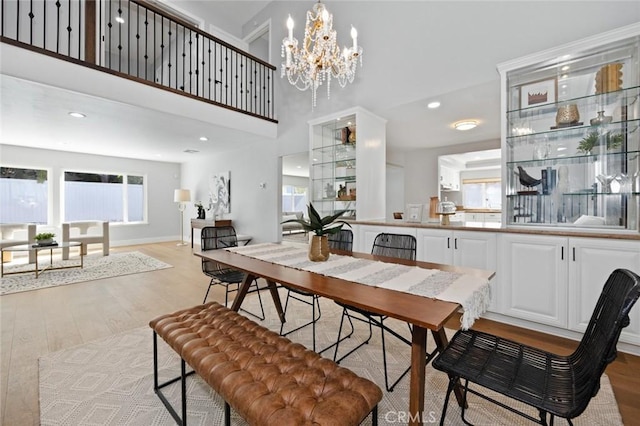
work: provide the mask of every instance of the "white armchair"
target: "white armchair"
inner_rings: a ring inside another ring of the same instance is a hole
[[[36,228],[36,224],[0,224],[0,248],[3,248],[18,245],[31,244],[35,243]],[[29,252],[29,263],[35,263],[35,252]]]
[[[103,256],[109,256],[109,222],[101,221],[83,221],[81,222],[70,222],[62,224],[62,242],[77,241],[83,243],[82,250],[84,255],[87,253],[87,244],[102,244]],[[63,248],[63,259],[69,259],[69,248]]]

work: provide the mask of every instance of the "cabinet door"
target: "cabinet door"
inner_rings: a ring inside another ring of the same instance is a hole
[[[495,271],[496,271],[497,263],[496,259],[497,255],[497,238],[494,233],[482,232],[455,231],[453,234],[453,265]],[[492,301],[489,310],[495,312],[499,312],[499,295],[500,293],[497,275],[491,281],[491,297]]]
[[[509,234],[503,234],[501,238],[499,276],[503,292],[503,305],[505,314],[520,318],[563,328],[567,328],[567,265],[566,256],[567,238],[561,237],[537,236]]]
[[[417,260],[422,261],[453,265],[453,232],[448,230],[428,229],[417,229]]]
[[[598,298],[608,277],[615,269],[626,268],[640,275],[640,241],[628,241],[579,238],[573,238],[568,241],[570,246],[569,279],[569,292],[571,296],[569,306],[569,329],[584,332],[587,326]],[[620,340],[635,344],[640,344],[640,309],[634,308],[630,313],[631,324],[623,330]]]

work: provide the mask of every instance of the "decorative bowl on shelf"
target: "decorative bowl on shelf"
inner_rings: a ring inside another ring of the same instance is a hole
[[[575,104],[566,104],[558,107],[556,118],[556,122],[557,126],[570,125],[579,121],[580,117],[577,105]]]

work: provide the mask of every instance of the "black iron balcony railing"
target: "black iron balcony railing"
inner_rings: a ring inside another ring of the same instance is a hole
[[[275,122],[274,99],[274,75],[275,67],[199,29],[187,22],[140,0],[0,0],[0,41],[26,48],[202,100],[223,107]]]

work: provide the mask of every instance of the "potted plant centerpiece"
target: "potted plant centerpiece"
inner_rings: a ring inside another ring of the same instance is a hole
[[[328,235],[338,233],[344,225],[351,227],[349,223],[343,220],[336,220],[346,212],[343,210],[339,211],[332,215],[321,218],[319,214],[310,202],[308,206],[308,215],[309,219],[292,219],[281,222],[286,223],[295,222],[300,224],[306,232],[313,232],[309,244],[309,259],[312,261],[326,261],[330,254],[328,242]]]
[[[53,239],[56,235],[54,233],[44,232],[42,233],[38,233],[34,238],[38,246],[39,245],[43,246],[45,245],[49,245],[53,244]]]

